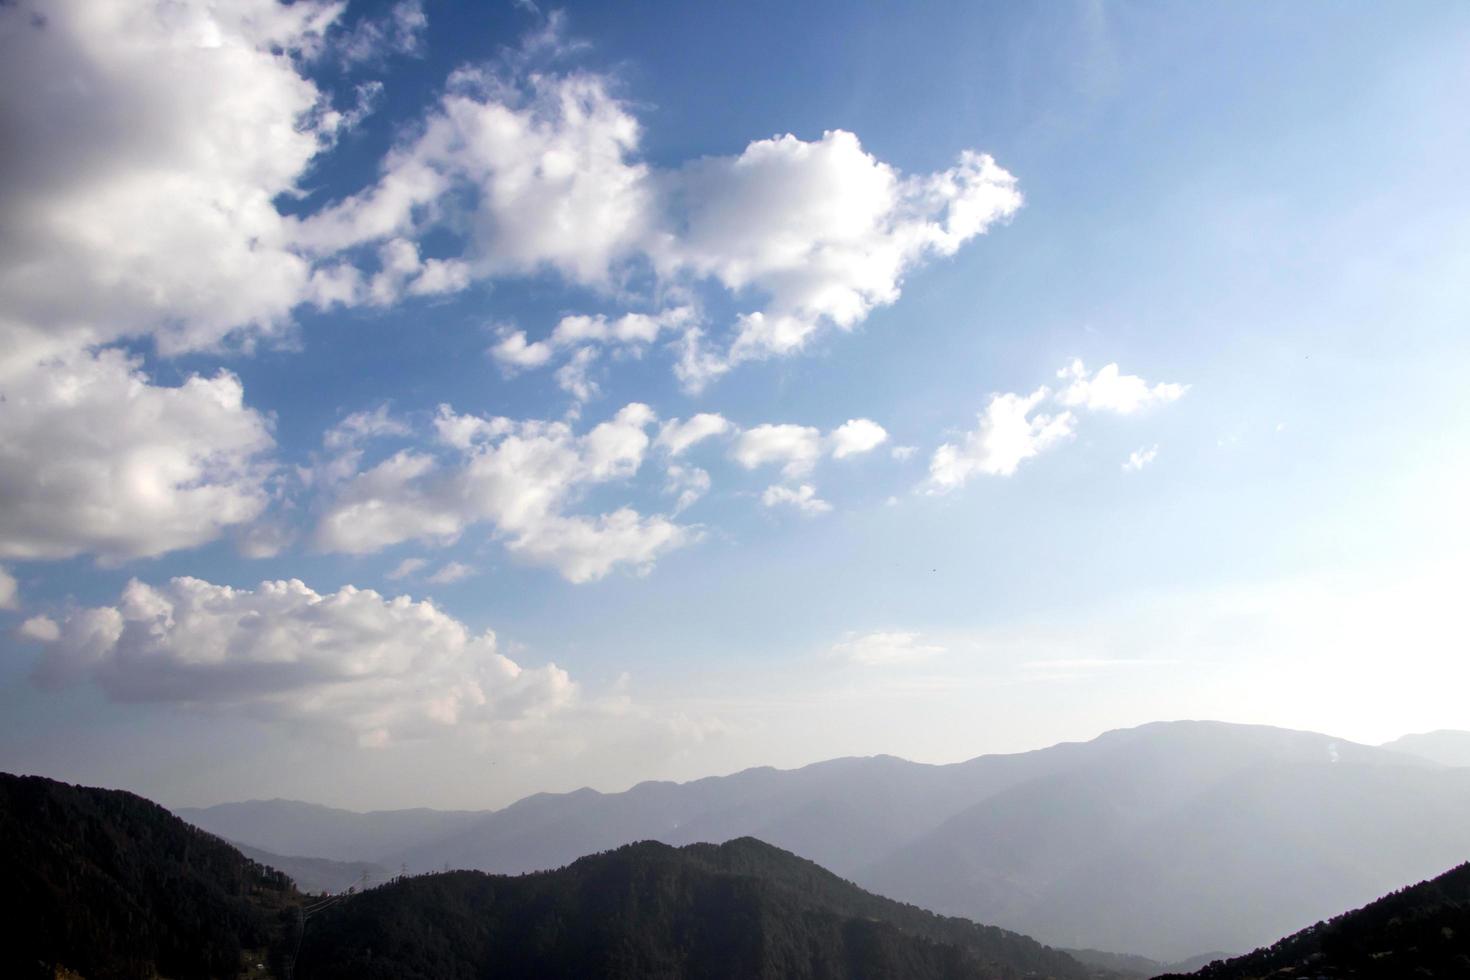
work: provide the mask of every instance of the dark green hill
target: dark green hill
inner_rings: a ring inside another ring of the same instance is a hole
[[[1210,964],[1190,976],[1207,980],[1259,980],[1263,978],[1361,978],[1365,980],[1401,980],[1407,978],[1462,980],[1470,976],[1470,862],[1435,878],[1397,891],[1364,907],[1320,923],[1245,956]]]
[[[73,786],[42,778],[0,774],[0,879],[8,894],[0,937],[0,977],[55,977],[62,967],[89,980],[164,976],[169,978],[234,977],[240,972],[244,951],[258,952],[280,942],[298,896],[286,876],[247,858],[221,840],[191,826],[150,801],[126,792]]]
[[[649,841],[581,859],[562,869],[513,877],[460,871],[413,878],[360,895],[311,920],[301,952],[297,975],[302,980],[337,978],[449,980],[476,978],[844,978],[917,980],[1043,977],[1078,980],[1094,974],[1068,956],[1015,933],[939,916],[867,893],[810,862],[748,837],[719,845],[695,844],[680,849]]]

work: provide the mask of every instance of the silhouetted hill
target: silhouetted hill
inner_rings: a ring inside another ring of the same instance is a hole
[[[221,840],[182,821],[158,805],[130,793],[73,786],[42,778],[0,774],[0,878],[8,895],[0,948],[0,976],[53,978],[61,967],[90,980],[164,977],[236,977],[245,950],[260,951],[282,936],[288,908],[296,904],[299,896],[284,875],[247,858]]]
[[[562,869],[514,877],[460,871],[409,879],[355,897],[312,920],[299,958],[298,976],[315,980],[335,978],[453,980],[475,978],[863,978],[867,980],[1049,977],[1080,980],[1093,973],[1068,956],[1015,933],[938,916],[867,893],[810,862],[750,838],[719,845],[693,845],[679,849],[649,841],[581,859]]]
[[[1444,765],[1461,767],[1470,765],[1470,731],[1440,730],[1426,733],[1406,735],[1400,738],[1383,744],[1382,748],[1428,759]]]
[[[1408,977],[1429,980],[1463,980],[1470,975],[1470,864],[1463,864],[1437,877],[1392,893],[1364,907],[1313,926],[1245,956],[1211,964],[1188,976],[1210,980],[1259,980],[1266,977],[1357,978],[1364,980],[1403,980]],[[1171,974],[1166,976],[1180,979],[1184,974]]]

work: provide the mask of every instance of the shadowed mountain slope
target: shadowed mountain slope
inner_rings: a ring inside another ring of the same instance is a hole
[[[56,976],[62,967],[90,980],[143,977],[233,977],[241,967],[244,950],[259,951],[278,944],[298,896],[284,875],[247,858],[226,843],[185,823],[154,803],[126,792],[72,786],[43,778],[0,774],[0,875],[9,895],[0,947],[0,975],[19,978]]]
[[[1261,980],[1266,977],[1359,978],[1363,980],[1400,980],[1417,977],[1426,980],[1462,980],[1470,975],[1470,864],[1463,864],[1439,876],[1392,893],[1363,907],[1317,924],[1244,956],[1211,964],[1188,976],[1210,980]],[[1183,974],[1168,974],[1176,980]]]
[[[814,864],[751,838],[718,845],[693,845],[680,849],[649,841],[584,858],[558,870],[513,878],[458,871],[405,880],[354,898],[313,921],[300,956],[298,976],[316,978],[444,978],[527,977],[680,978],[851,978],[908,980],[1043,977],[1077,980],[1096,974],[1070,957],[1014,933],[935,915],[864,892]]]

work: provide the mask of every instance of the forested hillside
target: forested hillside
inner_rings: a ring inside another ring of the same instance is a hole
[[[247,858],[221,840],[182,821],[158,805],[127,792],[73,786],[42,778],[0,774],[0,876],[9,894],[0,959],[0,976],[53,978],[62,968],[90,980],[143,977],[234,977],[240,970],[247,950],[257,962],[283,939],[299,897],[287,876]]]
[[[1213,963],[1191,975],[1199,980],[1259,980],[1266,977],[1359,978],[1363,980],[1398,980],[1415,977],[1424,980],[1462,980],[1470,976],[1470,862],[1429,880],[1397,891],[1364,907],[1320,923],[1245,956]]]
[[[490,977],[721,978],[844,978],[925,980],[1040,977],[1079,980],[1094,973],[1068,956],[1011,932],[935,915],[866,893],[814,864],[748,837],[721,845],[670,846],[648,841],[579,860],[561,870],[511,877],[459,871],[409,879],[353,899],[312,921],[299,961],[299,977],[449,980]]]

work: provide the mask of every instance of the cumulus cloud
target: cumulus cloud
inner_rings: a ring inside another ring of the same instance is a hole
[[[19,559],[62,558],[89,552],[111,560],[150,556],[211,541],[228,528],[253,521],[267,506],[268,454],[274,444],[265,418],[244,404],[242,387],[235,375],[222,371],[212,377],[193,376],[177,387],[154,386],[135,361],[110,348],[94,354],[82,353],[27,369],[0,372],[0,556]]]
[[[656,441],[658,446],[664,450],[671,456],[679,456],[698,443],[706,439],[725,434],[736,427],[721,415],[713,413],[699,413],[684,421],[676,419],[668,421],[661,427]]]
[[[556,372],[557,384],[580,402],[585,402],[597,393],[598,385],[588,377],[588,371],[603,347],[610,347],[617,352],[638,355],[664,332],[694,322],[694,310],[686,305],[667,309],[655,314],[629,313],[615,319],[604,316],[570,315],[562,318],[549,336],[542,340],[528,341],[525,331],[506,328],[489,352],[507,373],[539,368],[566,354],[566,360]]]
[[[930,174],[905,175],[865,151],[856,135],[836,129],[809,141],[790,134],[751,142],[739,155],[710,157],[662,170],[639,160],[641,126],[611,78],[586,71],[528,70],[538,47],[564,51],[555,18],[549,34],[501,66],[472,66],[456,70],[423,126],[386,156],[375,184],[299,221],[295,239],[311,253],[323,257],[357,246],[419,240],[438,227],[464,233],[455,254],[443,257],[461,274],[444,288],[461,288],[472,280],[553,271],[572,283],[619,296],[631,278],[651,270],[658,285],[696,294],[707,288],[737,304],[733,322],[713,335],[691,306],[655,314],[566,316],[549,336],[534,341],[518,330],[504,336],[491,353],[512,370],[544,366],[560,351],[589,344],[652,344],[661,331],[678,331],[676,372],[691,391],[745,361],[793,354],[827,326],[850,331],[875,308],[898,300],[904,276],[931,257],[951,255],[967,241],[1014,214],[1023,202],[1014,178],[987,155],[964,150],[953,167]],[[408,256],[404,274],[384,282],[383,295],[418,281]],[[396,269],[397,251],[380,254],[381,276]]]
[[[763,296],[764,306],[737,315],[733,338],[722,351],[687,357],[679,366],[685,384],[695,389],[739,362],[789,354],[801,349],[824,325],[850,330],[874,308],[897,300],[903,276],[929,255],[951,255],[966,241],[1013,214],[1023,201],[1013,177],[986,155],[965,151],[953,168],[929,175],[905,176],[865,151],[854,134],[836,129],[811,142],[789,135],[752,142],[739,156],[704,158],[662,178],[664,189],[679,220],[651,244],[653,263],[667,276],[682,273],[715,281],[734,294]]]
[[[0,204],[0,325],[13,352],[19,338],[71,336],[73,346],[105,342],[122,335],[151,333],[164,353],[211,347],[233,332],[272,333],[286,326],[293,307],[320,298],[312,262],[295,250],[290,222],[275,207],[277,197],[294,194],[312,159],[330,144],[345,121],[303,72],[300,62],[318,50],[341,6],[307,0],[286,6],[267,0],[231,0],[219,4],[56,2],[36,6],[23,2],[1,6],[0,115],[9,148]]]
[[[831,504],[817,496],[817,490],[810,484],[801,484],[797,486],[773,485],[766,488],[761,497],[762,504],[768,508],[791,507],[804,514],[813,515],[829,512],[832,508]]]
[[[639,139],[639,123],[611,93],[608,79],[588,73],[510,75],[485,67],[465,67],[451,74],[441,101],[414,137],[392,150],[383,162],[377,183],[301,221],[297,240],[321,255],[392,238],[417,238],[449,217],[466,229],[467,274],[476,279],[554,270],[572,282],[608,285],[614,263],[634,246],[654,209],[645,166],[631,159]]]
[[[829,436],[832,458],[840,459],[848,456],[866,453],[876,448],[888,439],[888,434],[883,427],[868,419],[851,419],[834,430]]]
[[[1089,375],[1081,360],[1074,359],[1070,364],[1058,371],[1058,377],[1067,384],[1058,394],[1059,403],[1069,407],[1079,407],[1094,411],[1109,411],[1121,414],[1131,414],[1150,406],[1172,402],[1183,396],[1188,389],[1187,385],[1172,383],[1160,383],[1151,385],[1139,376],[1121,374],[1116,363],[1111,363]]]
[[[1125,471],[1139,471],[1154,461],[1158,454],[1158,445],[1141,448],[1130,453],[1128,459],[1121,465]]]
[[[946,652],[943,646],[924,642],[921,634],[913,632],[872,632],[864,634],[849,633],[831,647],[828,654],[849,663],[864,666],[885,666],[906,664],[928,659]]]
[[[644,516],[627,507],[593,516],[566,513],[584,488],[632,477],[641,466],[651,442],[647,430],[657,420],[649,407],[634,402],[580,436],[566,423],[534,420],[519,422],[459,415],[443,405],[435,422],[445,452],[402,450],[342,483],[315,530],[317,545],[332,552],[367,553],[410,540],[441,544],[452,542],[469,526],[487,523],[510,551],[534,563],[554,567],[571,582],[599,579],[620,564],[645,571],[661,554],[693,541],[695,532],[660,515]]]
[[[158,588],[133,579],[115,604],[74,610],[58,621],[31,620],[26,634],[47,645],[36,678],[47,687],[91,681],[117,702],[182,704],[201,710],[230,710],[347,736],[367,747],[431,735],[459,725],[510,725],[556,712],[573,701],[576,689],[567,673],[554,665],[526,669],[502,654],[491,631],[477,635],[427,601],[386,597],[347,585],[335,593],[319,594],[297,580],[262,582],[255,590],[236,589],[191,578],[176,578]]]
[[[19,588],[16,579],[5,567],[0,566],[0,610],[14,610],[19,608]]]
[[[1074,437],[1080,411],[1132,414],[1150,405],[1167,403],[1181,398],[1189,386],[1172,383],[1150,384],[1138,376],[1121,374],[1114,363],[1090,375],[1080,360],[1075,360],[1057,373],[1068,384],[1056,393],[1045,385],[1026,395],[1011,393],[992,394],[976,428],[964,434],[962,441],[945,443],[932,455],[926,488],[929,493],[942,493],[960,487],[974,475],[1012,476],[1021,463]],[[1124,468],[1139,469],[1152,460],[1155,450],[1135,452]]]
[[[732,458],[744,468],[751,469],[768,464],[780,464],[786,476],[798,476],[809,471],[823,453],[823,443],[820,431],[814,427],[791,424],[762,424],[743,431],[737,438],[731,451]]]
[[[975,429],[965,434],[962,443],[945,443],[935,453],[930,464],[930,483],[933,490],[944,491],[963,485],[973,474],[1008,476],[1014,474],[1020,463],[1073,436],[1075,419],[1071,411],[1045,415],[1034,410],[1051,393],[1048,388],[1042,387],[1027,395],[1008,393],[992,395]]]
[[[785,476],[795,478],[806,474],[826,454],[838,459],[869,452],[888,439],[887,431],[870,419],[852,419],[823,436],[818,428],[791,424],[763,424],[741,431],[731,448],[731,457],[744,468],[752,469],[769,464],[781,464]]]

